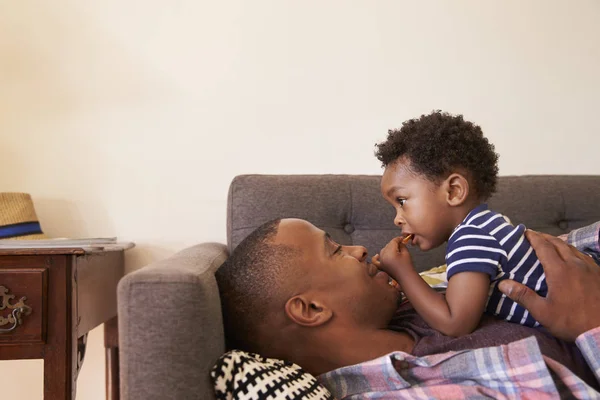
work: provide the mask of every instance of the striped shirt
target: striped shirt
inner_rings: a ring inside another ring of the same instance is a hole
[[[539,322],[532,318],[528,311],[502,294],[497,288],[497,283],[503,279],[511,279],[524,284],[542,296],[546,297],[547,291],[544,271],[533,249],[523,234],[526,229],[524,225],[513,226],[507,218],[501,214],[489,210],[486,204],[481,204],[470,212],[460,225],[456,227],[449,239],[446,253],[447,273],[448,281],[454,274],[466,271],[472,271],[481,272],[489,275],[491,280],[490,291],[486,307],[486,312],[509,321],[532,327],[539,326]]]
[[[394,352],[373,360],[334,370],[318,376],[318,380],[338,399],[480,399],[485,398],[508,399],[559,399],[563,398],[600,399],[600,394],[562,364],[542,354],[534,336],[505,345],[417,357],[403,352]],[[600,327],[583,334],[577,338],[576,343],[596,377],[600,380]]]

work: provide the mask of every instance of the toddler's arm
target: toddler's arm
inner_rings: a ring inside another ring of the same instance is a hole
[[[490,279],[488,274],[477,272],[464,272],[456,274],[450,279],[445,296],[437,292],[428,285],[415,270],[409,253],[406,247],[402,242],[402,237],[393,238],[381,252],[379,258],[380,268],[398,282],[415,309],[430,326],[448,336],[461,336],[472,332],[477,326],[483,314],[489,291]]]

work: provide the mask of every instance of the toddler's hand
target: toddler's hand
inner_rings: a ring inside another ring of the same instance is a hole
[[[377,254],[373,256],[371,260],[371,263],[379,269],[383,269],[381,267],[380,255],[378,254]],[[391,285],[395,287],[399,290],[401,290],[399,283],[396,281],[392,275],[388,274],[392,278]]]
[[[412,259],[405,244],[403,242],[404,237],[396,237],[389,242],[381,251],[377,259],[380,264],[379,268],[395,278],[404,268],[413,268]]]
[[[381,269],[380,255],[378,254],[376,254],[372,257],[371,262],[371,263],[377,267],[379,269]]]

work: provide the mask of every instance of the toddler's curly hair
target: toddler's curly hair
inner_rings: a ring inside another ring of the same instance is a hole
[[[388,131],[388,136],[386,140],[376,145],[375,155],[382,163],[384,168],[402,158],[408,159],[414,172],[425,175],[429,180],[438,183],[454,172],[465,174],[475,192],[480,199],[486,200],[495,192],[498,172],[498,156],[493,145],[483,135],[481,128],[473,123],[465,120],[462,115],[453,115],[437,110],[429,114],[405,121],[400,129]]]

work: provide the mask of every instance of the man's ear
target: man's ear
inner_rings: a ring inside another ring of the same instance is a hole
[[[332,310],[319,301],[310,297],[305,294],[297,295],[291,298],[286,302],[285,307],[286,315],[294,322],[302,326],[313,327],[319,326],[325,324],[332,318],[333,314]]]
[[[446,179],[443,184],[445,189],[447,203],[452,206],[458,206],[462,204],[467,200],[470,190],[469,183],[465,176],[461,174],[457,173],[452,173]]]

